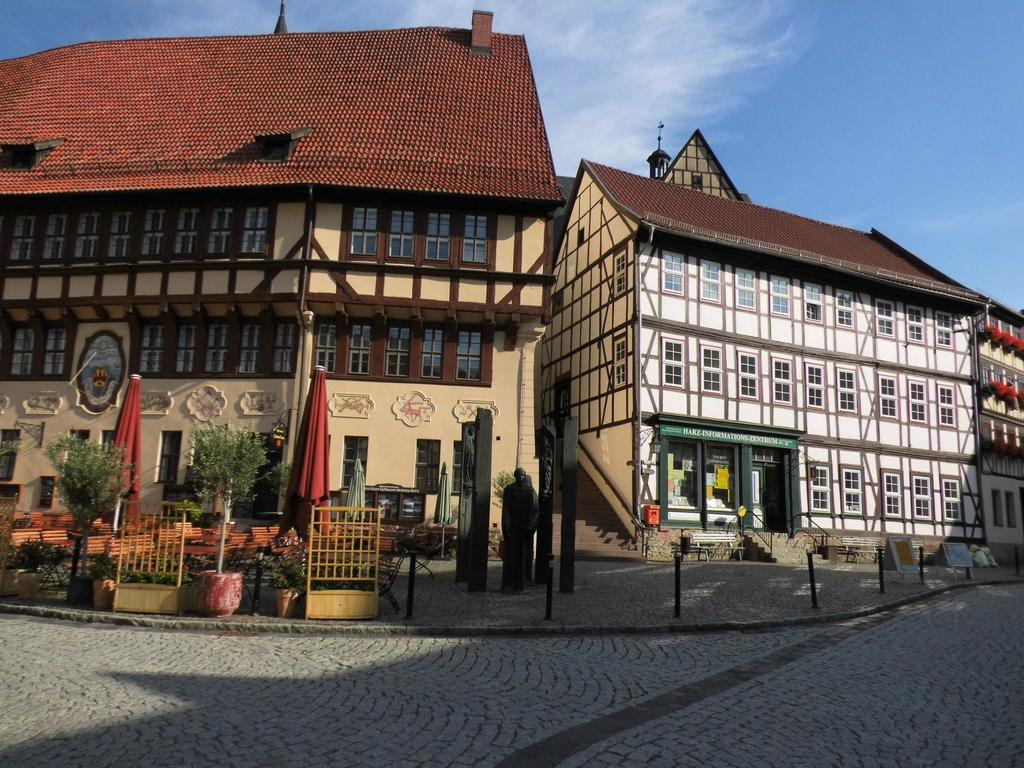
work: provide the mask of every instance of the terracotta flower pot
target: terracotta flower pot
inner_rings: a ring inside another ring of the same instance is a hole
[[[206,571],[201,575],[199,588],[198,611],[201,616],[210,617],[222,617],[230,615],[236,611],[239,606],[241,599],[243,580],[243,574],[239,572],[219,573],[212,571]]]
[[[37,572],[19,572],[17,575],[17,588],[19,598],[27,600],[33,599],[37,597],[40,590],[41,580],[41,575]]]
[[[95,579],[93,582],[93,607],[98,610],[111,610],[113,607],[116,585],[115,581],[111,579]]]
[[[277,606],[276,615],[280,618],[293,618],[298,600],[300,595],[299,591],[291,589],[276,589],[276,596]]]

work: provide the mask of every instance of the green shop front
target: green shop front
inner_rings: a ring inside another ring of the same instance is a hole
[[[755,425],[710,423],[659,414],[647,421],[655,427],[654,448],[658,455],[657,488],[662,528],[748,528],[790,534],[800,528],[799,432]]]

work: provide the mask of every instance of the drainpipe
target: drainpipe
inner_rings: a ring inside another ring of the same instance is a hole
[[[974,425],[975,447],[975,460],[977,475],[978,499],[975,512],[976,520],[980,522],[982,537],[986,538],[984,517],[985,499],[983,484],[983,473],[981,421],[983,407],[980,354],[980,345],[978,329],[979,318],[987,318],[988,308],[987,303],[985,308],[970,317],[969,324],[974,406],[975,412]],[[962,513],[965,538],[967,533],[966,513],[964,509]]]
[[[633,495],[634,507],[631,511],[638,530],[643,538],[642,545],[643,555],[646,560],[648,552],[647,529],[640,511],[641,492],[643,481],[641,454],[642,412],[642,355],[641,351],[642,335],[642,309],[641,302],[643,294],[641,282],[642,277],[641,264],[642,249],[638,241],[634,284],[634,298],[636,319],[634,341],[634,399],[635,421],[633,440]],[[647,222],[650,249],[649,256],[653,256],[655,228],[653,224]]]
[[[288,427],[288,447],[286,461],[290,463],[293,459],[295,447],[295,431],[305,403],[309,379],[309,368],[312,351],[312,340],[314,315],[307,307],[307,291],[313,232],[315,224],[315,208],[313,188],[310,184],[307,188],[307,200],[304,233],[298,314],[302,334],[299,352],[299,362],[294,380],[294,391],[292,401],[294,405],[289,414]]]

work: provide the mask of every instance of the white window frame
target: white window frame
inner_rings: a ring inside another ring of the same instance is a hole
[[[663,252],[662,267],[663,274],[662,279],[662,288],[663,292],[675,295],[683,295],[685,283],[685,259],[683,255],[671,252]]]
[[[953,318],[951,313],[935,311],[936,340],[936,346],[946,348],[953,348]]]
[[[811,512],[828,515],[832,515],[831,502],[831,492],[830,467],[825,464],[818,464],[810,466],[811,496]]]
[[[50,261],[62,260],[65,255],[68,219],[68,215],[64,213],[49,214],[47,218],[46,235],[44,242],[43,260]]]
[[[622,250],[614,255],[613,296],[619,296],[625,294],[628,289],[628,255],[626,250]]]
[[[843,515],[865,516],[863,493],[863,477],[861,469],[844,467],[842,471],[843,487]],[[855,478],[856,482],[855,487],[850,481]],[[857,505],[856,509],[852,509],[853,504]]]
[[[883,515],[888,518],[903,518],[903,497],[901,476],[898,472],[882,471],[881,478],[883,501]]]
[[[737,308],[752,311],[757,311],[757,274],[755,271],[743,269],[736,269],[735,274],[735,300]]]
[[[613,338],[613,369],[614,385],[617,387],[625,386],[628,380],[627,373],[627,368],[628,350],[627,339],[625,335],[621,335]]]
[[[350,231],[349,253],[355,255],[361,255],[376,256],[378,247],[378,211],[377,207],[357,206],[353,208],[353,216]]]
[[[793,394],[792,390],[793,378],[792,372],[793,364],[791,360],[773,357],[771,361],[772,363],[772,402],[780,404],[792,405],[793,399]],[[780,375],[780,364],[785,366],[786,375],[784,377]],[[779,395],[784,392],[784,397]]]
[[[931,478],[926,475],[912,475],[912,493],[914,505],[913,512],[914,519],[933,519],[933,501],[931,487]],[[927,509],[927,514],[920,514],[922,507]]]
[[[943,511],[945,520],[961,520],[963,516],[962,492],[960,480],[953,478],[942,478]]]
[[[814,363],[805,363],[805,403],[807,408],[824,409],[826,405],[825,368],[824,364]],[[816,398],[818,402],[813,402]]]
[[[791,282],[790,278],[779,276],[770,276],[770,313],[775,316],[786,317],[791,317],[792,313]],[[786,291],[779,290],[784,287]]]
[[[909,343],[926,344],[925,321],[925,313],[923,308],[909,305],[905,309],[905,313],[907,329],[907,339]]]
[[[879,417],[889,419],[899,419],[898,378],[894,376],[879,374],[878,381]],[[891,393],[885,391],[884,383],[890,382],[892,387]]]
[[[936,384],[938,425],[942,427],[951,427],[955,428],[957,424],[956,417],[956,396],[954,387],[948,385]]]
[[[908,417],[911,422],[928,424],[927,389],[927,385],[924,381],[908,380]],[[914,415],[919,411],[916,409],[920,409],[920,418]],[[920,397],[914,396],[919,391]]]
[[[804,317],[805,321],[817,324],[824,324],[824,316],[823,288],[819,285],[805,283],[803,288],[804,306]],[[812,317],[812,309],[816,309],[816,317]]]
[[[124,259],[130,255],[132,211],[116,211],[111,213],[107,255],[112,259]]]
[[[451,219],[450,214],[437,212],[428,212],[427,219],[427,228],[425,242],[425,259],[431,261],[448,262],[450,257]]]
[[[759,399],[759,356],[755,353],[744,351],[737,351],[738,396],[745,399]]]
[[[701,391],[710,393],[721,394],[723,390],[722,385],[722,351],[719,347],[701,346]],[[710,353],[714,356],[715,364],[710,365],[708,355]],[[710,385],[712,382],[714,386]]]
[[[15,328],[12,337],[12,350],[10,372],[10,376],[31,376],[34,359],[35,335],[33,328]]]
[[[835,290],[835,321],[837,327],[855,329],[854,296],[853,292],[840,289]]]
[[[412,210],[392,210],[390,214],[388,245],[388,258],[414,259],[415,215]]]
[[[11,261],[25,261],[32,260],[35,237],[37,216],[30,214],[22,214],[14,217],[12,225],[12,238],[9,256]]]
[[[200,225],[200,210],[196,208],[183,208],[178,211],[177,225],[175,231],[174,254],[179,255],[196,255],[198,248],[198,236]]]
[[[685,341],[668,337],[662,339],[663,357],[662,373],[663,385],[681,388],[685,386]]]
[[[215,255],[224,255],[230,253],[234,221],[234,208],[223,206],[213,208],[210,214],[210,218],[207,249],[208,254]]]
[[[709,261],[701,260],[700,265],[700,296],[702,301],[714,303],[721,303],[721,267],[718,263]]]
[[[244,211],[241,252],[248,254],[265,254],[267,249],[267,238],[269,226],[269,208],[265,206],[247,206]]]
[[[853,369],[837,368],[836,373],[837,407],[839,411],[849,413],[858,413],[857,371]]]
[[[876,321],[876,335],[891,338],[895,338],[895,306],[893,302],[877,299],[875,303]]]
[[[100,222],[100,214],[96,212],[81,212],[78,217],[76,226],[75,259],[97,259]]]
[[[143,229],[141,247],[141,256],[160,256],[164,253],[166,209],[146,209],[143,215]]]

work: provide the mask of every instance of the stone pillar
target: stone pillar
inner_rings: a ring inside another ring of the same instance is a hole
[[[478,409],[476,420],[476,433],[474,457],[474,485],[469,548],[468,591],[486,591],[487,585],[489,530],[491,503],[491,462],[493,427],[493,413],[486,409]]]
[[[555,449],[555,434],[549,426],[544,426],[536,432],[539,457],[539,510],[534,581],[539,584],[546,584],[548,579],[547,558],[552,553],[553,525]]]
[[[578,421],[572,416],[565,421],[563,433],[562,480],[562,489],[561,550],[559,588],[560,593],[572,593],[574,589],[575,557],[575,530],[577,515],[577,479]]]
[[[458,543],[456,555],[455,583],[461,583],[469,580],[470,538],[475,480],[476,421],[463,423],[461,440],[463,450],[462,477],[454,479],[461,484],[459,490]]]

